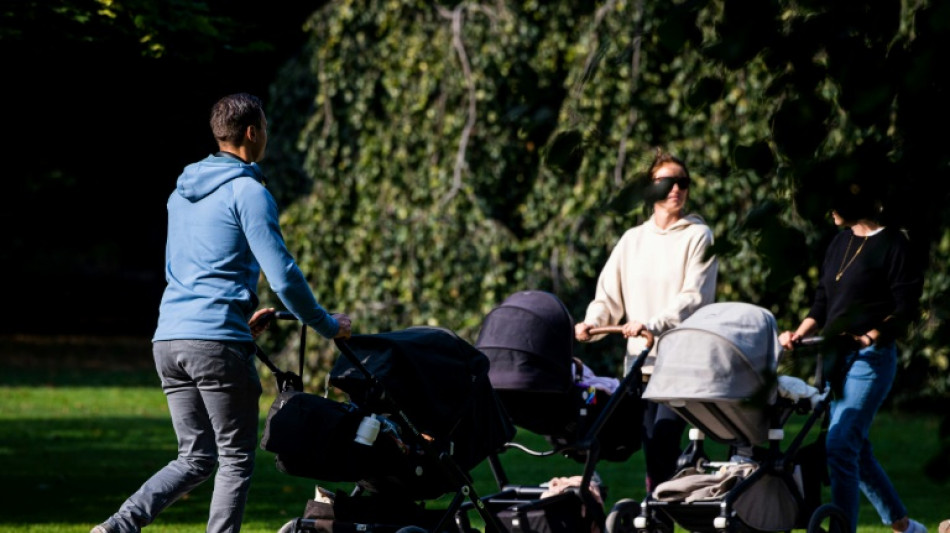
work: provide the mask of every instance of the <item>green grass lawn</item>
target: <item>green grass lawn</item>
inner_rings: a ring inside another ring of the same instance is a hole
[[[150,355],[147,351],[117,365],[103,365],[101,361],[55,365],[53,361],[70,360],[88,348],[71,347],[69,356],[55,350],[15,361],[0,356],[0,533],[53,532],[84,533],[113,512],[152,473],[174,458],[177,449],[164,398],[150,365]],[[938,415],[888,412],[880,414],[871,435],[877,452],[913,515],[935,533],[939,521],[950,516],[949,485],[935,483],[922,473],[922,464],[937,451]],[[317,481],[289,476],[276,470],[271,453],[260,451],[243,530],[250,533],[275,532],[283,523],[301,514],[307,499],[312,496]],[[165,511],[147,531],[158,533],[203,531],[212,485],[210,481]],[[502,460],[513,482],[539,483],[556,476],[580,474],[582,465],[561,457],[533,458],[514,450],[504,454]],[[608,490],[607,507],[620,498],[644,498],[642,456],[639,452],[624,463],[601,463],[597,468]],[[889,531],[865,502],[861,512],[860,532]],[[495,488],[486,463],[473,470],[477,492],[485,495]],[[11,355],[11,346],[0,341],[0,354]],[[266,412],[272,397],[266,396],[261,401],[262,415]],[[320,484],[326,488],[347,490],[350,485]],[[540,445],[533,435],[520,435],[530,444]],[[445,506],[447,498],[429,503],[434,507]]]

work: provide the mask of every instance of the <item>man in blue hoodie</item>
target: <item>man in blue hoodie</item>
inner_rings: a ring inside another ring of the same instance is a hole
[[[349,337],[351,325],[346,314],[329,314],[316,300],[305,278],[284,244],[275,201],[264,185],[264,177],[257,164],[264,156],[267,140],[267,124],[260,99],[248,94],[234,94],[221,99],[212,108],[211,127],[220,151],[186,167],[168,201],[168,228],[165,269],[167,284],[161,303],[158,324],[153,340],[153,354],[178,440],[179,457],[157,472],[105,522],[93,528],[91,533],[124,533],[141,531],[165,508],[215,474],[207,533],[240,532],[255,457],[261,387],[255,364],[254,338],[264,329],[274,309],[258,309],[257,285],[261,271],[286,307],[302,321],[326,338]]]

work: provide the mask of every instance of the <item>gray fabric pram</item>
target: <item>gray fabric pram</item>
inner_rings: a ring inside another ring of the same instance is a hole
[[[777,336],[777,325],[773,314],[760,307],[742,302],[713,303],[699,309],[678,327],[660,336],[655,347],[656,363],[652,376],[642,397],[666,405],[702,429],[712,438],[723,443],[745,446],[763,443],[768,437],[768,426],[764,407],[774,402],[776,395],[774,378],[781,349]]]
[[[657,533],[665,531],[657,516],[665,515],[687,530],[700,533],[724,533],[730,531],[786,531],[807,526],[813,511],[819,507],[824,464],[823,437],[803,447],[807,434],[827,413],[826,393],[817,398],[785,392],[776,371],[781,350],[775,317],[765,308],[739,302],[709,304],[657,339],[655,368],[642,397],[669,407],[699,431],[690,431],[690,447],[680,459],[680,469],[673,479],[657,487],[636,509],[618,503],[608,520],[608,533],[646,532]],[[725,462],[709,461],[701,445],[704,438],[730,446],[731,457]],[[782,451],[785,424],[795,412],[808,417],[791,444]],[[811,388],[793,377],[803,388]]]

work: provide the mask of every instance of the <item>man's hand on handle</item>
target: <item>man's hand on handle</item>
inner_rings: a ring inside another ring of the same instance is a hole
[[[256,339],[264,332],[274,319],[275,315],[275,308],[261,308],[256,311],[249,320],[248,323],[253,338]]]
[[[337,333],[334,338],[341,338],[346,339],[350,338],[351,334],[351,320],[346,314],[340,313],[331,314],[337,321],[339,325],[339,329]]]

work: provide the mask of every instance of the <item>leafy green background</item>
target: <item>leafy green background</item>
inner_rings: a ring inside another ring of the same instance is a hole
[[[907,229],[928,265],[922,319],[903,345],[898,397],[941,396],[948,386],[944,293],[947,285],[947,155],[941,135],[930,134],[935,121],[947,115],[946,84],[933,76],[950,21],[946,2],[880,2],[869,5],[788,1],[604,2],[595,5],[572,2],[330,2],[309,19],[307,51],[285,64],[269,93],[269,111],[281,134],[274,136],[266,165],[273,174],[300,178],[271,187],[284,205],[284,235],[323,303],[353,316],[359,332],[385,331],[422,323],[448,326],[474,341],[483,315],[515,290],[552,290],[581,318],[606,255],[624,229],[647,218],[638,182],[658,146],[686,159],[695,180],[689,207],[710,222],[721,262],[717,300],[753,302],[774,311],[784,329],[794,327],[809,305],[824,247],[836,230],[827,216],[830,188],[840,180],[861,176],[881,181],[888,191],[887,222]],[[578,348],[602,371],[615,371],[618,359],[616,344]],[[332,355],[327,350],[312,367],[318,376]]]

